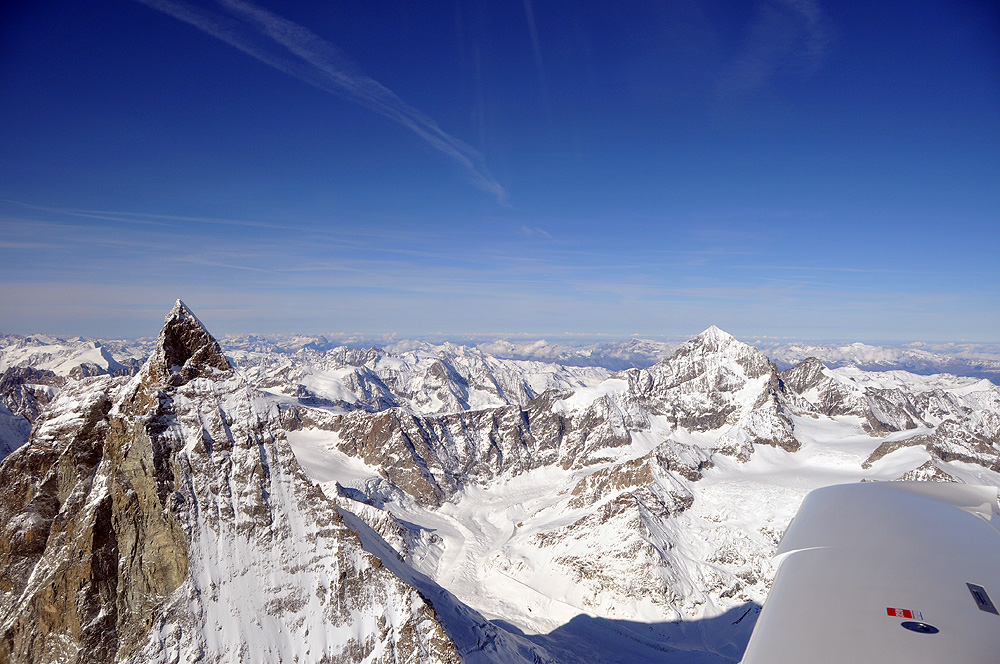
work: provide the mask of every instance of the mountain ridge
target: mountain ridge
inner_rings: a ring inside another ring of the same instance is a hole
[[[423,661],[458,662],[460,657],[427,602],[368,555],[332,504],[305,479],[283,437],[282,412],[236,376],[201,323],[179,302],[166,320],[155,351],[133,378],[102,377],[76,382],[59,397],[26,444],[0,464],[3,535],[0,544],[0,659],[16,661],[127,662],[191,661],[230,662],[270,656],[327,661],[394,661],[418,657]]]

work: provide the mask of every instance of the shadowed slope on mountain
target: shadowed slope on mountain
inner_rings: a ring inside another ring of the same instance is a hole
[[[0,465],[0,662],[246,662],[268,660],[393,662],[403,660],[459,662],[457,652],[435,619],[433,609],[364,550],[329,500],[303,475],[283,436],[289,412],[269,402],[232,372],[216,341],[180,300],[168,316],[152,356],[135,378],[90,378],[68,386],[38,422],[29,442]]]

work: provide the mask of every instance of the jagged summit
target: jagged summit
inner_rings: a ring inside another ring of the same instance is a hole
[[[190,309],[179,297],[176,301],[171,311],[165,319],[166,320],[172,316],[178,313],[182,312],[190,316],[194,316],[193,312]]]
[[[671,357],[664,360],[657,366],[667,368],[672,377],[667,384],[689,381],[704,374],[709,384],[717,388],[723,385],[730,385],[729,389],[747,379],[755,379],[772,373],[776,374],[777,370],[765,354],[755,347],[740,341],[716,326],[712,325],[702,333],[683,343]],[[732,382],[735,376],[734,372],[741,375],[736,382]]]
[[[719,348],[727,345],[737,340],[731,335],[715,325],[711,326],[695,337],[690,341],[696,341],[711,348]]]
[[[668,362],[674,357],[680,356],[714,354],[731,348],[738,349],[756,349],[740,341],[730,334],[715,325],[711,325],[701,333],[690,338],[679,346],[670,357],[663,358],[659,363]]]
[[[756,348],[740,341],[730,334],[713,324],[701,333],[684,342],[675,354],[686,355],[713,355],[721,353],[727,355],[739,356],[760,353]]]
[[[430,604],[365,550],[332,503],[305,477],[286,440],[281,408],[232,373],[216,341],[180,300],[167,316],[152,356],[135,381],[106,377],[68,383],[34,430],[26,447],[0,462],[0,663],[151,664],[197,661],[212,664],[263,661],[459,664],[462,660]]]
[[[172,309],[166,317],[155,348],[147,364],[147,371],[150,375],[175,385],[183,384],[194,378],[211,373],[215,370],[229,372],[231,368],[219,344],[195,315],[179,298]]]
[[[825,372],[827,368],[821,360],[815,357],[810,356],[805,359],[793,367],[782,372],[781,376],[786,385],[798,393],[802,393],[810,388],[815,386],[825,379]]]

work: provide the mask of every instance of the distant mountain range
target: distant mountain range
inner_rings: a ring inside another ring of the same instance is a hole
[[[554,342],[543,339],[500,338],[489,341],[470,340],[447,342],[380,337],[304,335],[232,335],[218,338],[226,354],[238,353],[261,355],[292,354],[302,351],[325,352],[341,347],[355,349],[379,348],[392,353],[415,351],[447,353],[449,348],[466,347],[500,359],[540,361],[568,366],[599,367],[613,371],[646,367],[670,356],[682,342],[634,338],[626,340],[591,342]],[[920,374],[946,373],[987,379],[1000,385],[1000,344],[966,343],[912,343],[892,345],[876,345],[861,343],[826,343],[756,339],[747,341],[769,356],[780,369],[788,368],[809,357],[816,357],[831,368],[854,366],[867,371],[902,370]],[[154,347],[156,339],[87,339],[80,337],[66,339],[45,335],[0,335],[0,372],[10,366],[29,365],[65,373],[78,365],[107,372],[136,371]]]
[[[951,355],[929,349],[743,343],[715,326],[680,344],[635,340],[578,347],[543,342],[499,341],[469,345],[397,341],[379,348],[338,345],[323,337],[234,337],[217,341],[179,300],[156,340],[106,341],[6,336],[0,340],[0,593],[0,661],[66,662],[279,661],[320,662],[737,662],[769,589],[775,545],[807,491],[827,484],[905,479],[1000,485],[1000,388],[982,376],[1000,374],[1000,361],[964,348]]]

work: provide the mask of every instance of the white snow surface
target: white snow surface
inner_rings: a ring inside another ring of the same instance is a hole
[[[13,414],[7,407],[0,403],[0,461],[27,441],[31,430],[31,423],[26,419]]]
[[[124,373],[127,369],[114,358],[110,352],[98,342],[81,338],[63,339],[46,335],[23,336],[0,336],[0,373],[10,367],[25,366],[51,371],[60,376],[66,377],[79,367],[91,367],[98,370],[95,373]]]

